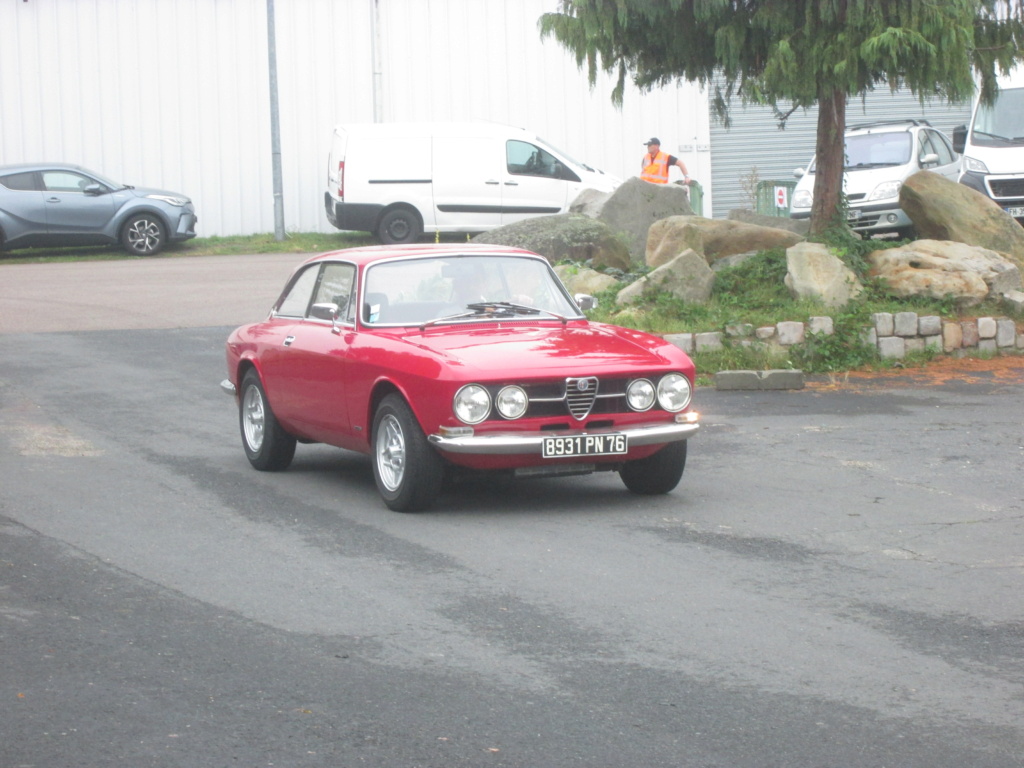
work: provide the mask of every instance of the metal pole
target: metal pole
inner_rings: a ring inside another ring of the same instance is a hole
[[[273,184],[275,231],[275,238],[279,243],[285,239],[283,196],[283,184],[279,119],[276,55],[276,39],[274,15],[274,0],[267,0],[268,53],[269,63],[269,75]]]
[[[374,122],[382,122],[382,75],[381,62],[380,15],[379,0],[370,0],[371,6],[371,47],[372,69],[372,88],[373,118]]]

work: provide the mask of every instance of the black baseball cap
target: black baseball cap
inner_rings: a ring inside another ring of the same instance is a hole
[[[648,146],[652,144],[659,145],[659,147],[661,143],[660,141],[657,137],[652,137],[644,144]]]

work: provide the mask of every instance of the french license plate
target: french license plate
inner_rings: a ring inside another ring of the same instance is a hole
[[[847,211],[847,221],[855,221],[861,218],[862,211],[859,209],[852,209]]]
[[[613,433],[572,436],[560,436],[544,437],[542,444],[542,458],[550,458],[626,454],[628,449],[628,439],[626,435]]]
[[[1013,217],[1018,218],[1024,217],[1024,206],[1017,206],[1013,207],[1008,207],[1004,209],[1006,213]]]

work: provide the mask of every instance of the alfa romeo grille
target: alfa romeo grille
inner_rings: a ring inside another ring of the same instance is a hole
[[[588,416],[594,404],[598,389],[598,377],[584,377],[582,378],[566,378],[566,388],[565,399],[569,411],[576,420],[582,420]]]

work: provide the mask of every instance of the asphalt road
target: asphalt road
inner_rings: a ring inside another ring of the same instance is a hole
[[[457,485],[429,514],[392,514],[379,502],[365,457],[320,446],[300,446],[291,470],[277,475],[252,471],[241,452],[233,403],[218,390],[227,331],[266,312],[297,257],[190,258],[0,268],[0,768],[118,766],[644,767],[703,768],[835,767],[1005,768],[1024,765],[1024,380],[1004,379],[922,388],[890,387],[758,393],[697,391],[705,427],[693,441],[683,484],[664,498],[634,498],[614,476]]]

